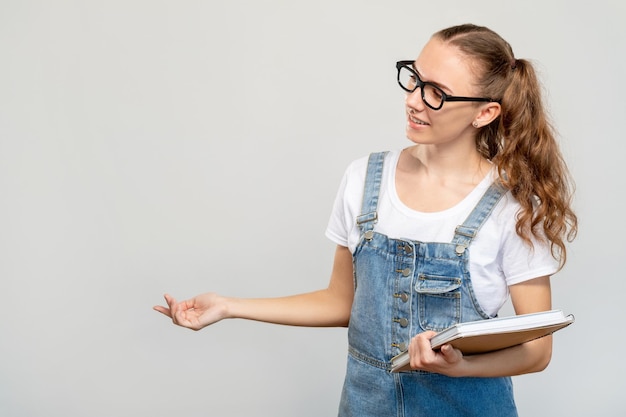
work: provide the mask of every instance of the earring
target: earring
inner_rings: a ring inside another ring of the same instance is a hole
[[[473,127],[478,128],[479,126],[478,122],[475,121],[472,123]]]

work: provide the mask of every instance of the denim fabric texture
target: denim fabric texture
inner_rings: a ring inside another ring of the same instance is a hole
[[[370,154],[361,214],[357,219],[361,234],[361,240],[353,255],[355,293],[348,332],[349,354],[346,376],[338,416],[372,417],[455,416],[507,417],[516,415],[511,378],[454,378],[422,371],[390,373],[390,359],[408,348],[411,337],[426,330],[442,330],[457,323],[490,318],[481,308],[474,294],[468,268],[471,241],[475,237],[484,221],[506,191],[494,182],[463,224],[456,228],[454,239],[450,243],[427,242],[391,238],[376,232],[377,206],[385,153]]]

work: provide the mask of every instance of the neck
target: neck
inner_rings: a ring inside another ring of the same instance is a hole
[[[428,177],[476,183],[483,179],[492,166],[486,159],[481,156],[475,148],[459,150],[451,152],[432,145],[416,145],[406,149],[403,153],[407,154],[405,170],[407,169]]]

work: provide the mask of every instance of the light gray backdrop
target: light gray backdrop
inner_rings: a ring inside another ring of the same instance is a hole
[[[625,416],[623,345],[625,224],[623,143],[626,3],[619,1],[572,2],[432,1],[163,1],[0,1],[0,363],[0,415],[9,417],[244,416],[335,416],[344,371],[346,329],[305,329],[238,321],[223,322],[197,333],[174,326],[151,308],[166,291],[182,299],[209,290],[240,296],[276,296],[317,289],[327,284],[334,248],[323,234],[338,184],[348,162],[369,152],[404,147],[403,95],[395,81],[395,60],[414,58],[430,34],[445,26],[469,21],[492,27],[511,42],[518,58],[534,58],[547,89],[547,101],[578,187],[576,206],[582,224],[579,239],[572,245],[568,266],[554,278],[554,307],[576,314],[576,324],[556,335],[553,360],[546,372],[514,378],[521,416]]]

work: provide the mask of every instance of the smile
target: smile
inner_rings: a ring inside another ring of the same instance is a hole
[[[425,122],[412,116],[411,114],[408,114],[409,119],[412,123],[420,125],[427,125],[429,124]]]

